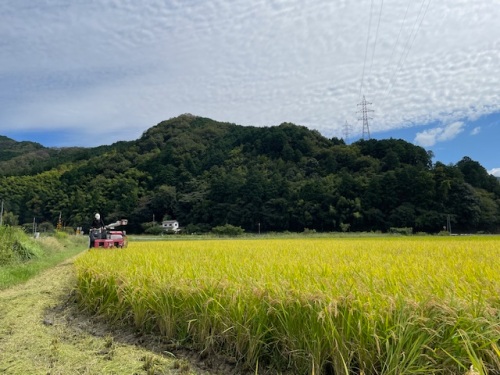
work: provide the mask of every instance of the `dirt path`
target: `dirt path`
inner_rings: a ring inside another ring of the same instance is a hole
[[[71,289],[75,281],[72,259],[47,271],[26,283],[0,292],[0,374],[41,374],[45,375],[68,374],[205,374],[228,373],[228,368],[219,368],[220,371],[207,371],[207,364],[196,360],[194,356],[189,361],[186,356],[175,355],[166,350],[166,346],[157,339],[137,336],[133,332],[113,331],[108,327],[78,312],[71,296]]]

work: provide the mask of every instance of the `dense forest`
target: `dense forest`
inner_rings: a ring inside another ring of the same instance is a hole
[[[145,223],[169,218],[178,220],[186,233],[203,232],[224,224],[240,226],[248,232],[267,231],[387,231],[391,228],[412,228],[414,232],[439,233],[448,222],[454,232],[500,232],[500,183],[477,162],[466,156],[452,166],[432,161],[433,155],[422,148],[399,139],[363,140],[347,145],[339,138],[328,139],[316,131],[289,123],[268,127],[241,126],[190,115],[183,115],[160,123],[144,132],[140,139],[92,148],[46,148],[34,142],[16,142],[6,137],[0,137],[0,197],[4,203],[4,220],[21,223],[40,222],[56,223],[60,214],[65,225],[71,227],[88,227],[94,212],[100,212],[108,223],[121,218],[129,219],[128,232],[142,232]]]

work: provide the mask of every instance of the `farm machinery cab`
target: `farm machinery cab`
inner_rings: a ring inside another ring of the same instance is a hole
[[[127,241],[126,232],[123,230],[116,230],[115,227],[127,225],[128,221],[126,220],[119,220],[117,222],[103,226],[104,227],[98,228],[90,229],[89,236],[89,248],[103,248],[107,249],[112,248],[123,248],[127,246]]]

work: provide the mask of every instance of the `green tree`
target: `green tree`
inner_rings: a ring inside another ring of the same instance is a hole
[[[224,224],[226,225],[219,226],[212,228],[212,233],[213,233],[219,236],[232,236],[232,237],[241,235],[244,233],[244,229],[240,227],[234,226],[230,224]]]
[[[18,216],[13,214],[13,213],[8,211],[4,211],[3,213],[2,220],[2,224],[6,226],[17,226],[18,224]]]

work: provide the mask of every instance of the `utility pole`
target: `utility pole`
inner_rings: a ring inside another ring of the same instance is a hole
[[[3,198],[1,202],[0,217],[0,226],[4,225],[3,224],[3,215],[4,207],[4,203]]]
[[[368,117],[368,112],[374,112],[374,110],[368,109],[367,106],[372,104],[371,102],[367,102],[364,95],[361,103],[357,104],[359,107],[361,104],[361,108],[362,109],[357,112],[362,114],[362,117],[357,119],[363,121],[363,123],[362,138],[365,139],[365,134],[367,137],[367,139],[370,139],[370,134],[368,120],[373,118],[372,117]]]

